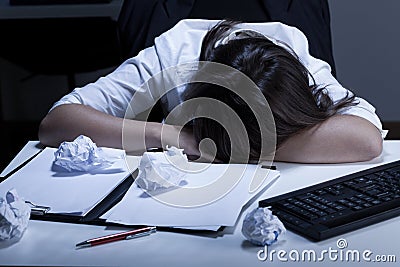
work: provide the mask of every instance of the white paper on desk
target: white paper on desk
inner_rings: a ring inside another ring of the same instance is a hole
[[[261,165],[248,165],[242,177],[233,189],[223,197],[209,204],[195,207],[178,207],[165,204],[149,196],[135,184],[130,189],[121,201],[102,217],[109,222],[113,222],[130,225],[151,225],[173,227],[180,227],[188,229],[200,229],[215,230],[222,226],[233,226],[237,219],[243,206],[261,191],[272,184],[279,176],[280,172],[261,168]],[[205,171],[200,173],[188,174],[185,179],[188,183],[185,187],[194,187],[204,184],[210,184],[222,173],[226,170],[228,164],[213,164]],[[256,172],[265,178],[260,186],[254,192],[250,193],[249,189],[253,176]],[[243,169],[243,165],[237,164],[231,164],[230,167],[235,173],[235,168],[239,171]]]
[[[15,188],[24,199],[38,205],[51,207],[50,213],[73,213],[81,216],[102,199],[128,175],[128,169],[125,162],[125,152],[122,150],[108,148],[104,148],[105,153],[115,156],[122,156],[121,159],[116,161],[112,166],[97,173],[90,174],[83,172],[58,172],[52,171],[52,166],[54,159],[54,152],[58,149],[54,148],[45,148],[41,153],[25,166],[0,184],[0,195],[4,195],[10,188]]]

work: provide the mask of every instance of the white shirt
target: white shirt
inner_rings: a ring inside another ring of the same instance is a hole
[[[218,20],[185,19],[179,22],[172,28],[155,39],[154,46],[144,49],[136,56],[125,61],[116,70],[104,77],[100,78],[95,82],[80,88],[76,88],[53,105],[52,109],[59,105],[73,103],[87,105],[102,112],[119,117],[124,117],[127,108],[134,94],[140,94],[140,102],[131,107],[132,117],[148,109],[154,104],[155,100],[151,91],[140,87],[154,75],[169,67],[184,63],[197,61],[200,55],[202,39],[210,28],[216,24]],[[239,24],[234,28],[250,29],[255,30],[267,36],[281,41],[292,48],[300,60],[313,76],[317,85],[325,86],[330,96],[334,102],[343,98],[348,91],[332,76],[330,65],[319,59],[312,57],[309,53],[307,38],[299,29],[277,22],[268,22],[266,23],[247,23]],[[388,131],[383,131],[381,122],[375,112],[375,108],[364,99],[356,97],[359,104],[341,110],[339,114],[346,114],[358,116],[366,119],[375,125],[381,132],[383,139]]]

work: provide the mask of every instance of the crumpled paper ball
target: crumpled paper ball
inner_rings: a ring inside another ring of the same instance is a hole
[[[89,172],[95,170],[104,169],[110,167],[116,160],[116,158],[110,157],[100,148],[98,148],[94,142],[90,138],[83,135],[79,135],[74,141],[70,142],[64,142],[59,146],[58,150],[54,153],[55,157],[53,164],[60,167],[64,170],[69,172],[76,171]]]
[[[184,170],[185,166],[188,162],[187,156],[183,154],[183,150],[175,147],[167,147],[166,151],[162,152],[145,152],[142,157],[139,164],[139,172],[135,181],[143,190],[152,191],[179,186],[184,181],[187,174]]]
[[[13,238],[21,238],[26,228],[27,228],[31,210],[29,205],[24,202],[18,195],[16,189],[12,189],[6,193],[5,199],[1,197],[0,200],[0,240],[7,240]]]
[[[246,215],[245,220],[244,218],[242,229],[242,234],[252,243],[261,246],[270,245],[274,243],[278,240],[278,237],[286,232],[286,229],[283,224],[278,217],[272,214],[272,211],[267,208],[258,207]]]

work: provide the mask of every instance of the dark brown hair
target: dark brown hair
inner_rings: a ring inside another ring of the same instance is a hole
[[[347,94],[344,98],[334,103],[327,93],[325,88],[318,86],[310,73],[294,52],[275,44],[266,37],[253,37],[231,40],[224,44],[216,46],[216,42],[228,35],[239,22],[223,20],[212,28],[204,37],[199,61],[208,61],[221,63],[231,67],[245,74],[258,86],[269,105],[275,122],[276,132],[276,144],[278,148],[289,138],[303,130],[314,126],[326,120],[337,113],[341,109],[355,104],[354,95]],[[261,141],[260,130],[254,116],[241,98],[225,88],[211,83],[193,83],[186,89],[185,100],[205,96],[220,100],[228,105],[237,113],[244,123],[249,137],[250,151],[250,160],[258,160],[260,155],[260,145]],[[225,162],[229,161],[231,157],[231,142],[224,128],[212,119],[202,118],[195,118],[193,122],[193,131],[197,141],[207,138],[213,139],[217,147],[217,158]]]

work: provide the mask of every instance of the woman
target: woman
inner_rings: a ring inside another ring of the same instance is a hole
[[[112,73],[91,84],[76,89],[56,103],[40,125],[39,138],[44,145],[57,146],[61,141],[72,140],[81,133],[91,137],[99,146],[122,147],[128,151],[142,151],[150,147],[160,147],[164,144],[179,146],[189,155],[199,156],[198,144],[203,137],[214,139],[217,149],[217,159],[225,161],[229,158],[229,141],[221,128],[210,133],[209,129],[216,129],[215,124],[199,119],[193,120],[193,130],[185,128],[182,132],[178,126],[137,120],[122,120],[133,96],[138,96],[142,101],[131,107],[132,118],[154,105],[155,101],[151,91],[141,88],[142,84],[161,71],[183,63],[201,60],[217,62],[234,68],[246,74],[257,85],[268,102],[275,120],[277,139],[277,147],[275,160],[310,163],[327,163],[365,161],[380,155],[382,148],[382,140],[385,134],[373,107],[363,99],[356,97],[337,82],[332,75],[328,64],[309,55],[307,39],[298,29],[279,23],[239,23],[226,21],[196,20],[182,20],[175,27],[156,38],[155,45],[142,51],[135,57],[127,60]],[[183,98],[187,100],[205,95],[218,99],[213,88],[202,83],[196,83],[188,87]],[[227,94],[219,100],[230,105],[243,117],[247,112],[241,113],[242,104]],[[250,159],[257,159],[261,152],[257,144],[260,140],[250,139]],[[172,96],[167,96],[165,101],[173,102]],[[245,123],[246,129],[251,129],[251,123]],[[126,141],[122,143],[123,128]]]

